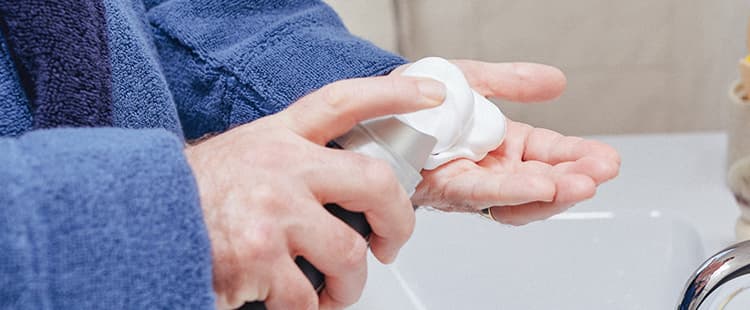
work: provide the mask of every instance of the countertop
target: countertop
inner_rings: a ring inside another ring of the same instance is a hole
[[[620,175],[615,179],[601,187],[595,197],[572,208],[569,212],[597,211],[603,207],[612,210],[632,210],[657,211],[684,221],[694,227],[702,240],[706,255],[710,255],[735,242],[734,227],[739,210],[726,184],[727,166],[726,154],[727,136],[721,132],[704,133],[641,135],[591,137],[612,145],[620,152],[622,160]]]

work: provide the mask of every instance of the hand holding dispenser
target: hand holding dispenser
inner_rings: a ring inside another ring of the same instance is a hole
[[[506,120],[499,108],[471,88],[459,68],[442,58],[431,57],[423,59],[411,65],[404,71],[402,75],[432,78],[445,84],[447,93],[444,103],[437,107],[406,114],[383,117],[362,122],[346,134],[334,140],[329,146],[356,152],[386,161],[394,171],[402,187],[411,197],[422,178],[419,172],[423,169],[434,169],[454,159],[465,158],[478,162],[502,143],[505,134]],[[345,222],[366,238],[370,235],[371,229],[363,214],[348,211],[335,204],[327,204],[326,209]],[[324,275],[302,257],[298,257],[294,260],[318,292],[324,287]],[[241,309],[266,309],[261,301],[245,304]]]

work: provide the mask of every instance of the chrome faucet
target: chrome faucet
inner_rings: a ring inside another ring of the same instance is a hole
[[[736,244],[719,252],[710,258],[698,268],[688,281],[681,295],[680,301],[677,307],[678,310],[723,310],[733,299],[747,289],[750,294],[750,241],[745,241]]]

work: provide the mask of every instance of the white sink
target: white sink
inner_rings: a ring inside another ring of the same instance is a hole
[[[623,158],[620,176],[600,189],[594,199],[581,203],[569,212],[550,220],[524,227],[507,227],[484,220],[478,216],[419,211],[416,232],[393,266],[384,267],[371,258],[368,281],[362,300],[351,309],[509,309],[516,310],[537,309],[574,310],[605,309],[674,309],[684,284],[703,260],[734,242],[734,224],[739,212],[732,196],[725,184],[726,135],[719,133],[691,133],[693,134],[645,135],[600,137],[603,141],[617,148]]]
[[[364,296],[352,309],[600,309],[673,309],[685,281],[705,257],[699,236],[689,225],[664,216],[659,211],[641,212],[569,212],[544,222],[523,227],[511,227],[493,223],[476,215],[447,214],[431,211],[419,211],[416,231],[394,265],[386,267],[370,259],[370,274]]]

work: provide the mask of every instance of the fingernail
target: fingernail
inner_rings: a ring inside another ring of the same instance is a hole
[[[444,84],[438,81],[431,79],[424,78],[417,81],[417,86],[422,96],[427,99],[425,103],[431,106],[435,106],[441,104],[445,100],[446,94],[446,88]]]

